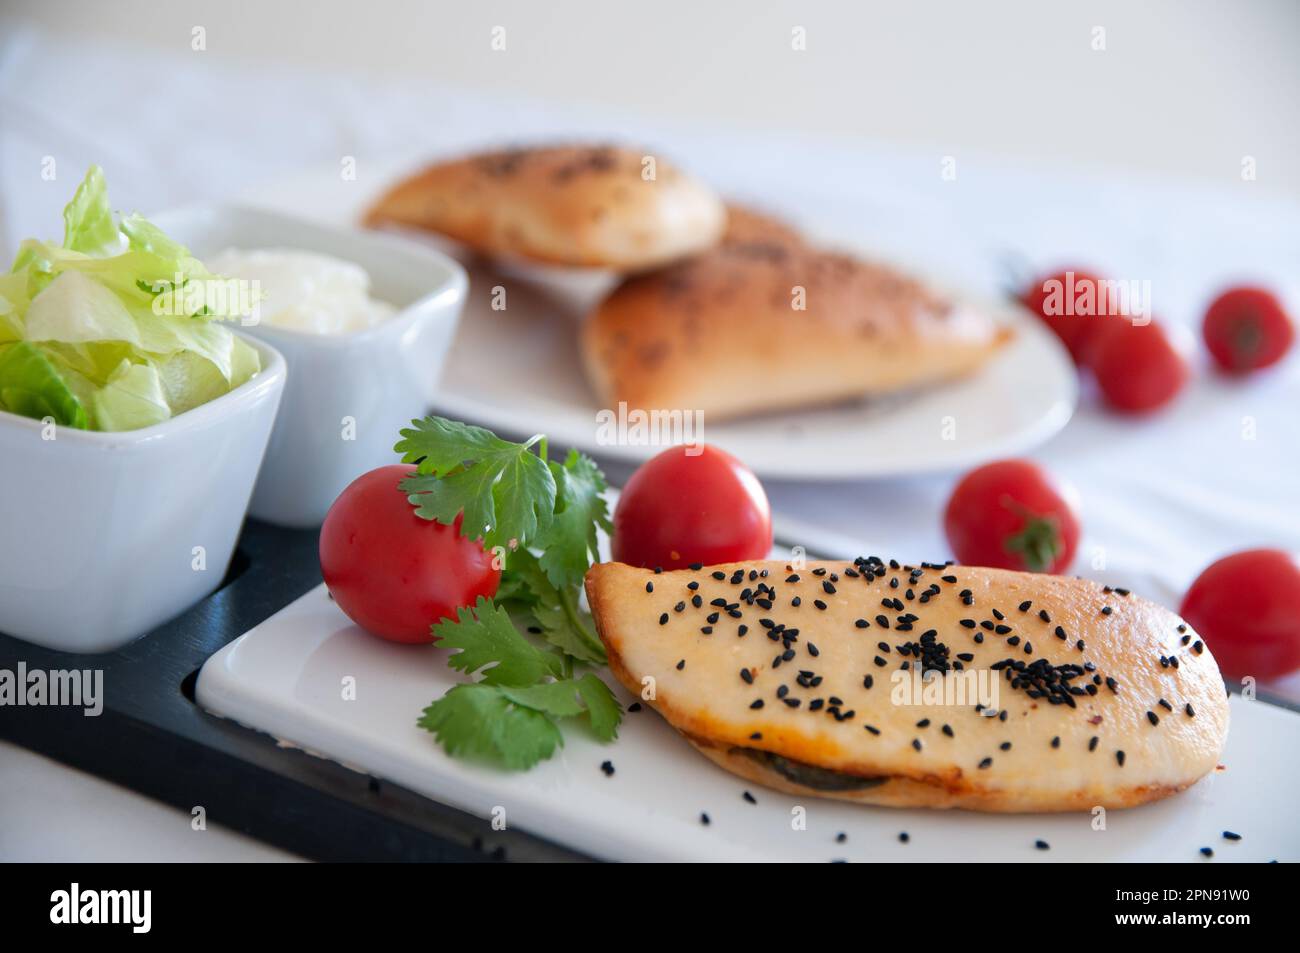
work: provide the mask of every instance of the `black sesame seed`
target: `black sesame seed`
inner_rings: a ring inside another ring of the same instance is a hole
[[[698,562],[690,563],[688,568],[694,571],[700,571],[703,567],[703,563]]]
[[[918,752],[922,750],[922,742],[918,739],[914,738],[911,743],[913,748]]]
[[[1115,753],[1116,760],[1118,765],[1122,767],[1124,765],[1126,757],[1124,750],[1117,750]]]
[[[1051,741],[1051,747],[1055,749],[1060,747],[1060,736],[1054,736]]]
[[[1092,736],[1089,741],[1088,746],[1088,750],[1091,752],[1095,750],[1099,742],[1099,736]]]
[[[698,593],[692,597],[691,602],[694,608],[700,608],[703,603],[703,599]]]
[[[855,620],[855,626],[860,629],[866,628],[870,625],[867,620],[863,618],[859,618]]]
[[[685,659],[680,659],[676,666],[677,670],[683,670],[685,667]]]
[[[701,824],[705,826],[710,826],[711,820],[708,814],[702,812],[700,815],[700,820]]]
[[[873,726],[868,724],[869,725],[864,725],[864,729],[870,733],[877,736],[880,735],[879,729]]]
[[[746,668],[742,668],[740,671],[740,678],[748,684],[753,684],[753,675],[750,669]]]
[[[1199,849],[1199,852],[1204,856],[1208,858],[1213,858],[1213,849],[1207,846]]]
[[[1146,714],[1148,720],[1152,726],[1158,725],[1159,721],[1159,717],[1152,711],[1148,710]]]
[[[800,576],[796,574],[792,574],[786,578],[785,582],[790,583],[796,583],[800,581]]]
[[[693,580],[687,584],[687,588],[692,591],[698,590],[699,586],[699,582]]]
[[[887,666],[888,662],[880,656],[878,655],[874,657],[874,662],[877,666],[882,668]]]
[[[643,707],[640,702],[634,702],[628,706],[628,711],[633,713],[641,711]]]
[[[653,592],[654,586],[652,581],[646,581],[645,591],[649,593]]]
[[[742,793],[743,799],[748,803],[753,804],[757,804],[756,798],[752,794],[752,793],[747,790]]]
[[[1226,830],[1221,833],[1223,838],[1230,841],[1240,841],[1243,836],[1230,830]]]
[[[1046,610],[1040,610],[1038,614],[1040,619],[1045,622],[1051,623],[1051,617]]]
[[[1191,703],[1187,703],[1185,707],[1185,712],[1188,717],[1195,717],[1195,712],[1193,707]]]
[[[920,728],[924,728],[928,727],[931,723],[930,718],[923,718],[916,723],[916,727]]]
[[[790,603],[792,607],[799,607],[801,604],[801,599],[799,596],[795,596]]]
[[[1108,606],[1103,606],[1101,610],[1101,614],[1106,616],[1111,615],[1113,611],[1112,607]]]
[[[898,836],[898,840],[902,843],[908,843],[910,839],[908,832],[900,832]]]
[[[827,609],[827,604],[823,601],[819,599],[815,599],[814,604],[816,608],[823,611]]]
[[[669,615],[665,612],[660,615],[659,619],[659,623],[661,626],[666,625],[669,620]]]
[[[1004,751],[1011,750],[1012,744],[1009,740],[1000,744],[1000,749]]]
[[[615,769],[612,761],[606,760],[600,766],[601,771],[608,777],[614,775]]]
[[[1021,612],[1027,612],[1032,605],[1032,600],[1025,600],[1019,604],[1018,609]]]
[[[752,709],[760,709],[764,707],[764,701],[760,698],[753,701],[749,707]]]
[[[1044,840],[1040,839],[1035,841],[1035,845],[1036,849],[1041,850],[1046,850],[1050,849],[1050,845]]]
[[[979,769],[987,769],[992,765],[993,761],[992,757],[986,757],[981,760],[978,766]]]

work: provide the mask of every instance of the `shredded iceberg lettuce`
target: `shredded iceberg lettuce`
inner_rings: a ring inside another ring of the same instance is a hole
[[[83,429],[119,432],[153,425],[231,391],[260,371],[258,352],[221,322],[239,318],[239,295],[207,293],[227,280],[212,274],[183,247],[137,214],[115,224],[101,170],[92,166],[64,213],[65,236],[59,246],[33,239],[23,242],[9,274],[0,275],[0,410]]]

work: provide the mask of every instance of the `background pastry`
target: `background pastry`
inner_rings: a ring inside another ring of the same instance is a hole
[[[441,233],[488,256],[526,259],[550,264],[634,271],[652,268],[711,247],[721,238],[726,218],[725,208],[712,190],[662,158],[622,147],[572,145],[491,152],[435,164],[395,185],[368,211],[364,222],[369,225],[396,224]],[[653,179],[647,172],[653,158]]]
[[[590,381],[606,407],[625,401],[630,407],[698,409],[715,419],[888,393],[956,378],[980,367],[1011,334],[977,311],[950,301],[890,267],[802,244],[792,230],[775,230],[763,220],[746,217],[734,227],[734,239],[705,254],[624,282],[595,308],[583,330],[583,357]]]

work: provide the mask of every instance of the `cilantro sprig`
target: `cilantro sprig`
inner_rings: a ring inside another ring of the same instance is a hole
[[[607,657],[589,616],[580,606],[580,585],[597,552],[597,529],[610,529],[604,476],[591,458],[572,450],[562,462],[548,460],[546,440],[541,434],[523,443],[508,442],[485,429],[430,415],[403,430],[395,450],[418,470],[401,484],[418,516],[451,525],[462,515],[461,532],[502,553],[505,563],[496,599],[483,598],[431,627],[437,644],[450,650],[449,667],[480,680],[457,685],[425,709],[417,724],[434,734],[450,755],[491,761],[510,769],[525,769],[552,756],[564,742],[557,720],[579,717],[602,742],[614,740],[623,713],[606,684],[592,672],[575,675],[576,665],[604,666]],[[540,634],[540,644],[520,631],[519,624]]]

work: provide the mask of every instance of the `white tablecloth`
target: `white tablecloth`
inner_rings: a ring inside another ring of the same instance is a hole
[[[955,182],[941,179],[939,154],[889,147],[867,148],[729,134],[724,128],[675,127],[433,89],[410,91],[345,77],[211,66],[201,57],[140,56],[22,31],[5,37],[0,48],[0,252],[9,255],[25,235],[58,236],[59,211],[89,163],[104,165],[116,207],[147,210],[238,194],[303,167],[354,157],[361,175],[370,159],[422,149],[439,151],[541,137],[593,135],[654,143],[731,194],[781,209],[806,224],[879,249],[981,293],[999,288],[1008,254],[1042,267],[1075,264],[1150,283],[1160,319],[1195,330],[1208,299],[1227,283],[1249,278],[1272,286],[1300,312],[1300,206],[1228,175],[1220,185],[1118,179],[1031,162],[962,156]],[[1198,356],[1196,380],[1175,406],[1146,420],[1107,415],[1089,394],[1068,428],[1032,455],[1081,489],[1085,530],[1079,567],[1103,560],[1113,570],[1147,574],[1179,593],[1201,567],[1223,553],[1254,546],[1300,546],[1300,358],[1260,378],[1235,383],[1215,376]],[[913,560],[948,555],[938,517],[953,479],[930,477],[827,486],[768,484],[776,510]],[[783,182],[816,199],[792,208],[782,201]],[[8,818],[21,789],[0,787],[0,819]],[[0,746],[0,776],[26,763]],[[32,855],[36,848],[10,842],[0,853]]]

